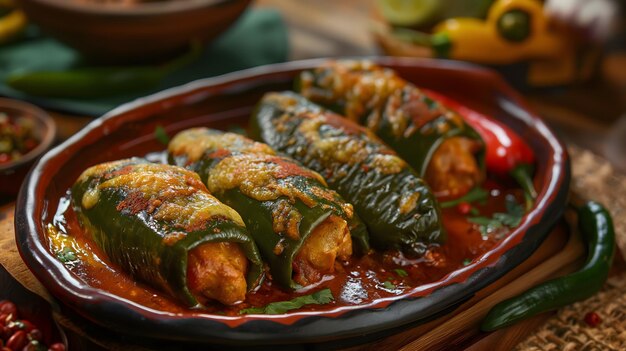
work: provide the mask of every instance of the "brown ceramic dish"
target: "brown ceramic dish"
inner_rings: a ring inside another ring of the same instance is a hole
[[[182,0],[147,2],[138,1],[131,5],[125,5],[89,0],[18,0],[19,5],[25,12],[30,20],[37,24],[46,32],[81,52],[92,60],[99,61],[124,63],[142,61],[151,61],[180,52],[186,48],[192,39],[207,41],[217,36],[232,24],[249,4],[251,0]]]
[[[54,216],[59,199],[83,170],[94,164],[162,149],[154,134],[155,126],[162,125],[170,134],[194,126],[207,126],[220,129],[245,124],[255,104],[265,92],[289,89],[298,71],[318,66],[323,61],[313,60],[267,66],[195,82],[150,96],[119,107],[91,124],[67,141],[44,156],[32,171],[18,199],[16,214],[16,237],[21,255],[34,274],[62,303],[95,323],[122,333],[134,334],[146,339],[179,340],[196,343],[226,343],[242,345],[337,342],[352,339],[362,342],[432,319],[448,312],[519,264],[537,248],[564,211],[570,178],[569,159],[563,146],[540,119],[528,109],[520,97],[493,72],[469,64],[415,59],[377,58],[376,62],[394,69],[402,76],[418,85],[441,93],[505,123],[527,140],[537,156],[535,184],[540,193],[536,205],[523,219],[521,225],[491,250],[469,265],[450,273],[439,281],[418,287],[401,296],[378,300],[366,305],[343,307],[315,312],[297,312],[274,316],[248,315],[234,317],[204,314],[193,312],[175,314],[151,309],[90,286],[74,276],[48,252],[44,237],[44,226]]]
[[[0,113],[5,113],[14,117],[22,117],[30,119],[34,121],[34,133],[39,142],[37,146],[17,160],[0,165],[0,194],[17,195],[23,180],[36,159],[46,152],[52,145],[55,139],[56,131],[56,126],[53,120],[46,112],[31,104],[11,99],[0,99]]]

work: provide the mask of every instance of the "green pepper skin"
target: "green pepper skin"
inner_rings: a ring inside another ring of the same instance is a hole
[[[372,246],[379,249],[400,249],[409,254],[419,255],[424,253],[429,244],[445,242],[445,233],[441,225],[441,216],[438,204],[429,188],[405,162],[369,131],[340,116],[324,110],[295,93],[268,93],[258,105],[251,122],[252,135],[268,144],[277,150],[294,158],[308,167],[321,173],[326,179],[330,187],[355,206],[355,210],[367,225]],[[337,145],[325,144],[336,139]],[[348,155],[344,152],[355,152]]]
[[[73,205],[79,220],[91,235],[94,241],[107,255],[112,262],[120,266],[132,276],[166,292],[189,307],[200,308],[200,304],[187,287],[187,264],[189,251],[202,244],[213,242],[235,242],[242,248],[250,263],[247,279],[248,289],[252,290],[262,281],[263,265],[257,247],[245,227],[226,215],[216,215],[189,232],[175,221],[156,220],[147,209],[134,211],[124,207],[122,203],[130,198],[132,190],[125,186],[100,188],[97,202],[91,206],[85,206],[84,199],[85,194],[96,189],[105,181],[112,178],[114,173],[129,169],[134,172],[132,168],[149,162],[135,158],[97,166],[107,168],[99,172],[93,172],[87,177],[81,177],[71,189]],[[183,233],[183,237],[172,243],[164,239],[169,235]],[[156,165],[166,171],[175,167],[167,165]]]
[[[237,134],[202,128],[185,130],[173,138],[169,146],[169,162],[184,167],[197,173],[214,196],[240,213],[257,244],[264,259],[269,265],[273,279],[284,287],[294,289],[301,287],[292,279],[293,271],[293,261],[305,241],[315,228],[333,214],[345,219],[348,223],[355,248],[360,254],[369,251],[369,241],[366,227],[352,210],[352,205],[346,203],[338,193],[328,189],[319,175],[303,167],[295,161],[275,154],[269,146],[256,142]],[[284,174],[280,179],[274,178],[275,183],[264,188],[271,188],[275,186],[296,191],[294,195],[268,196],[264,194],[262,199],[244,192],[241,185],[230,188],[218,182],[210,182],[216,178],[216,169],[225,162],[233,162],[236,166],[236,172],[246,175],[246,181],[254,182],[255,173],[261,173],[272,165],[278,165],[280,172]],[[290,235],[289,231],[276,232],[273,224],[286,214],[300,216],[296,235]],[[190,144],[200,145],[198,150],[192,150]],[[197,151],[195,158],[189,155]]]
[[[522,320],[544,312],[551,311],[587,298],[591,296],[601,289],[608,276],[615,250],[615,236],[613,224],[610,214],[601,204],[591,201],[578,208],[578,227],[588,247],[588,255],[585,265],[578,271],[566,276],[548,281],[536,286],[517,296],[499,303],[491,309],[481,324],[481,329],[485,331],[491,331],[514,324]]]
[[[295,83],[295,90],[310,100],[334,111],[370,129],[414,168],[423,177],[434,153],[444,140],[454,137],[465,137],[480,143],[480,149],[475,155],[482,172],[484,173],[484,144],[479,134],[463,120],[461,116],[429,97],[415,86],[405,81],[391,70],[383,68],[367,61],[349,61],[331,61],[311,71],[303,71]]]

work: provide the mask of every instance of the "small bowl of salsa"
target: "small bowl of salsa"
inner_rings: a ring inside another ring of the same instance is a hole
[[[35,161],[52,146],[56,133],[56,126],[50,115],[34,105],[16,100],[0,98],[0,194],[11,195],[16,195],[24,178]]]

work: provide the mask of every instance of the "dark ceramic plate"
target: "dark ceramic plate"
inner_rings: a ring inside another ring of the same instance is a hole
[[[88,285],[72,274],[48,252],[44,239],[44,226],[53,217],[59,199],[83,170],[97,163],[138,155],[165,148],[154,137],[155,126],[162,125],[171,134],[188,127],[203,125],[223,129],[245,123],[256,102],[267,91],[289,89],[293,78],[300,70],[318,66],[322,60],[312,60],[267,66],[195,82],[147,97],[122,106],[94,121],[76,135],[45,155],[33,169],[19,196],[16,212],[16,234],[20,252],[27,265],[52,294],[69,307],[94,322],[117,331],[154,339],[183,340],[199,343],[232,343],[242,345],[301,343],[316,343],[357,338],[362,341],[430,320],[452,310],[519,264],[535,250],[561,215],[565,206],[570,174],[568,157],[563,146],[543,122],[526,105],[518,95],[493,72],[468,64],[415,59],[377,58],[380,64],[396,69],[400,75],[420,86],[439,92],[507,124],[529,142],[538,158],[535,181],[539,194],[536,207],[524,218],[521,225],[489,252],[468,266],[451,273],[439,281],[419,287],[402,296],[378,300],[368,305],[343,307],[321,312],[303,312],[272,316],[251,316],[229,317],[213,315],[175,314],[150,309]]]

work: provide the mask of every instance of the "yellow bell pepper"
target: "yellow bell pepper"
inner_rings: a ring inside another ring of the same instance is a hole
[[[531,59],[555,59],[562,58],[567,55],[572,55],[574,46],[572,41],[565,35],[551,31],[548,25],[548,19],[544,13],[542,2],[538,0],[497,0],[490,9],[486,20],[471,18],[459,18],[446,20],[435,27],[433,32],[437,35],[446,35],[451,45],[448,52],[450,58],[488,64],[508,64]],[[512,13],[528,18],[528,26],[525,30],[527,35],[516,38],[519,32],[512,35],[503,32],[503,28]]]

